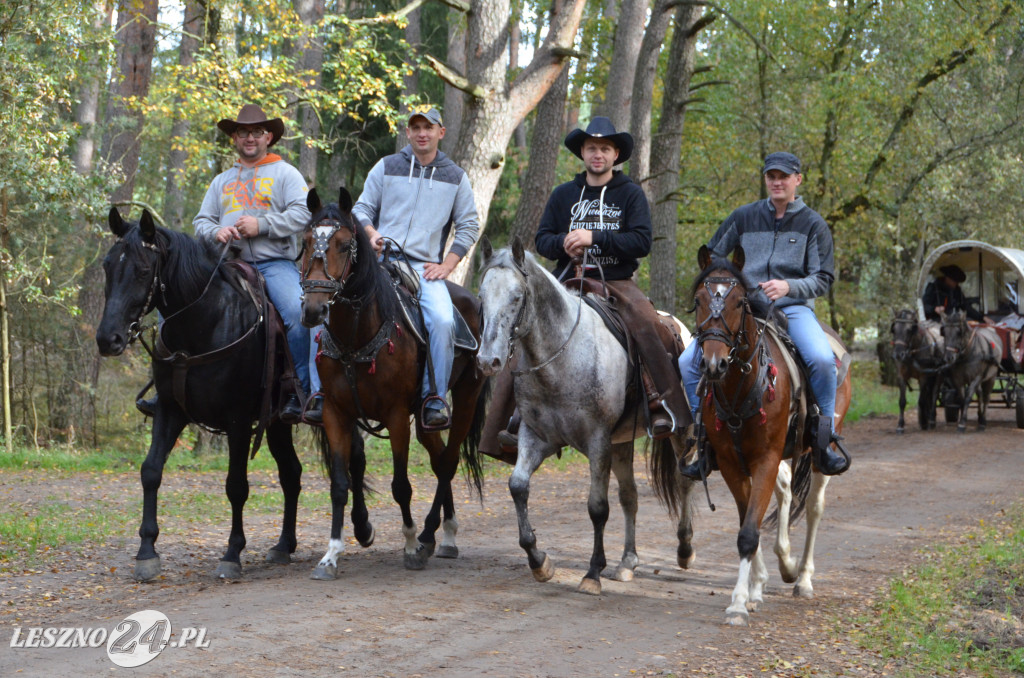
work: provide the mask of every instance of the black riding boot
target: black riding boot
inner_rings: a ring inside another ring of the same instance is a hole
[[[138,392],[135,403],[136,407],[142,414],[153,419],[158,403],[158,393],[151,398],[147,399],[142,397],[155,385],[152,379]]]
[[[302,403],[298,396],[294,393],[289,393],[287,396],[279,414],[280,420],[286,423],[293,424],[300,422],[303,411]]]
[[[832,419],[824,417],[818,417],[817,429],[812,450],[814,464],[821,473],[828,476],[841,474],[849,468],[851,461],[850,457],[841,444],[842,438],[832,430]]]
[[[683,476],[691,479],[700,481],[709,476],[711,472],[718,469],[717,462],[713,448],[706,444],[703,447],[703,454],[700,448],[696,458],[692,463],[683,465],[683,461],[696,442],[694,438],[690,437],[685,441],[686,448],[679,463],[679,473]]]

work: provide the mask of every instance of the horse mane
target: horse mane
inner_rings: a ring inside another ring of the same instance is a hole
[[[325,220],[335,220],[353,228],[357,244],[357,256],[341,297],[348,300],[362,302],[375,299],[382,317],[393,320],[402,317],[399,302],[389,275],[379,261],[364,230],[354,220],[350,213],[343,212],[337,203],[329,203],[311,218],[308,227]]]
[[[770,303],[763,293],[749,294],[754,291],[759,291],[759,287],[751,282],[745,274],[728,259],[719,257],[713,257],[709,265],[699,273],[693,284],[690,292],[691,298],[695,298],[696,293],[707,278],[715,271],[724,270],[728,271],[730,275],[738,280],[748,295],[748,300],[754,315],[759,318],[767,318],[769,314]]]
[[[184,233],[156,226],[155,242],[164,260],[161,276],[165,281],[172,281],[176,289],[185,296],[198,295],[208,282],[212,268],[218,259],[204,243]],[[144,241],[137,221],[125,221],[129,228],[122,239],[129,251],[141,253]]]

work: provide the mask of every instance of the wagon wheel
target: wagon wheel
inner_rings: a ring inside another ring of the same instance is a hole
[[[1016,424],[1018,428],[1024,428],[1024,388],[1017,386],[1013,392],[1014,394],[1015,406]]]
[[[957,423],[959,420],[960,408],[956,406],[944,406],[945,423]]]

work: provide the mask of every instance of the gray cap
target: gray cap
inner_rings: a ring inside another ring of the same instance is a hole
[[[409,112],[407,120],[407,126],[412,123],[413,118],[418,117],[422,117],[431,123],[439,126],[443,126],[442,118],[440,113],[435,107],[428,105],[421,105],[412,108]]]
[[[788,174],[798,174],[801,170],[801,163],[798,157],[791,153],[785,152],[774,152],[765,157],[762,175],[771,170],[778,170]]]

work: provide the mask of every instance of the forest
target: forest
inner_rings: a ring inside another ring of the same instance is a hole
[[[788,149],[804,161],[802,195],[829,223],[835,241],[837,281],[817,313],[850,340],[865,327],[884,339],[894,309],[912,305],[920,263],[934,246],[958,238],[975,238],[995,245],[1024,247],[1016,219],[1023,209],[1024,9],[1017,0],[554,0],[551,4],[520,0],[144,0],[1,0],[0,5],[0,346],[5,444],[105,446],[142,421],[131,402],[148,377],[148,356],[136,347],[119,359],[100,359],[94,338],[104,299],[101,260],[113,241],[106,218],[112,204],[134,219],[147,206],[166,227],[188,232],[210,180],[234,161],[233,148],[215,124],[251,101],[286,121],[286,137],[275,148],[326,196],[345,186],[357,196],[369,167],[405,143],[403,114],[417,103],[437,105],[446,120],[442,149],[466,170],[473,187],[483,233],[499,246],[516,234],[530,242],[551,188],[582,169],[561,143],[567,131],[603,114],[635,137],[636,149],[624,170],[644,188],[653,209],[655,243],[639,274],[654,303],[686,320],[697,249],[734,208],[765,195],[759,171],[766,153]],[[470,255],[456,275],[472,287],[477,258]]]

